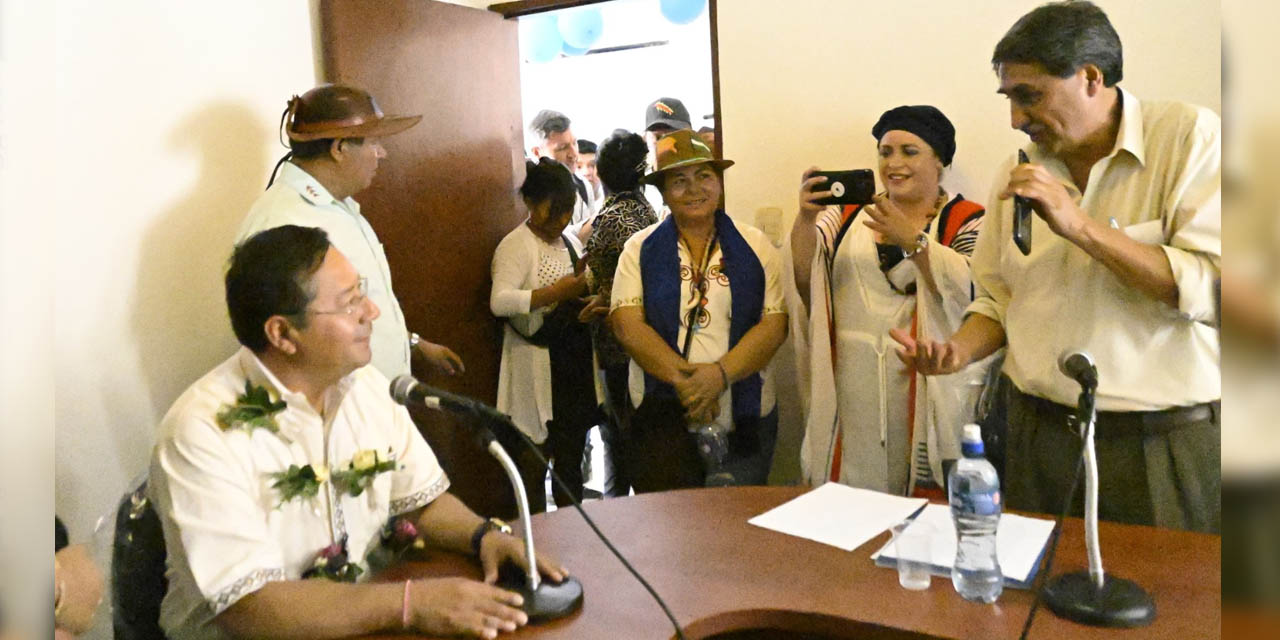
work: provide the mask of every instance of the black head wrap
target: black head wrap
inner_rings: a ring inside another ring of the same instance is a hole
[[[872,129],[873,135],[878,142],[889,130],[902,130],[915,134],[929,144],[944,165],[949,167],[955,154],[955,129],[947,117],[937,108],[928,105],[900,106],[885,112]]]

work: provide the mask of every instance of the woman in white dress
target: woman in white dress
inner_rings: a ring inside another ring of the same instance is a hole
[[[799,211],[789,241],[793,305],[792,324],[805,401],[806,431],[801,454],[804,477],[812,484],[831,481],[898,494],[926,494],[941,489],[949,463],[959,456],[958,430],[972,418],[973,378],[981,379],[982,363],[951,376],[926,378],[906,369],[894,356],[891,329],[940,339],[953,333],[973,295],[968,262],[984,214],[983,206],[946,192],[939,183],[955,152],[955,130],[946,116],[932,106],[902,106],[884,113],[872,130],[879,158],[878,174],[884,189],[869,206],[824,207],[815,201],[832,195],[814,167],[803,174],[799,197]]]
[[[580,299],[587,294],[587,273],[581,264],[582,248],[574,234],[565,232],[574,210],[576,191],[568,169],[546,157],[538,162],[526,162],[527,176],[520,191],[530,217],[510,233],[497,246],[492,263],[491,312],[506,320],[496,408],[511,416],[517,427],[541,448],[569,489],[568,495],[555,486],[555,502],[560,507],[571,503],[570,496],[581,501],[583,490],[582,458],[587,432],[598,420],[589,327],[576,319],[582,307]],[[545,511],[545,470],[528,447],[516,443],[508,449],[521,470],[532,511]]]

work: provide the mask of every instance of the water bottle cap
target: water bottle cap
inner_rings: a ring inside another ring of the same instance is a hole
[[[981,428],[978,424],[967,424],[963,427],[962,442],[978,443],[982,442]]]

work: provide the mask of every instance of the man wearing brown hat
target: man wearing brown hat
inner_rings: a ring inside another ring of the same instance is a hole
[[[372,333],[373,364],[388,378],[409,373],[412,350],[419,350],[437,371],[453,375],[464,371],[462,360],[447,347],[424,340],[407,329],[404,314],[392,290],[391,275],[382,245],[352,196],[369,186],[386,151],[379,139],[404,131],[420,122],[421,116],[388,116],[383,113],[371,95],[359,88],[337,85],[322,85],[290,100],[280,123],[289,141],[290,152],[282,159],[268,188],[252,206],[237,235],[238,243],[260,231],[288,224],[324,228],[334,246],[345,255],[368,282],[368,295],[382,312]]]

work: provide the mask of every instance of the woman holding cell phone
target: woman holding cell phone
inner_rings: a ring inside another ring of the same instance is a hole
[[[797,366],[807,371],[806,432],[801,452],[802,473],[812,485],[830,481],[897,494],[927,495],[941,491],[948,464],[959,456],[959,428],[973,419],[972,408],[986,362],[951,376],[926,378],[906,369],[894,356],[891,329],[915,336],[948,337],[959,324],[973,294],[968,264],[985,208],[941,187],[943,173],[955,155],[955,129],[945,115],[933,106],[901,106],[885,112],[871,130],[877,144],[879,177],[884,189],[865,205],[820,205],[834,194],[815,166],[803,174],[799,192],[799,211],[786,247],[790,253],[793,305],[791,329],[797,336]]]

